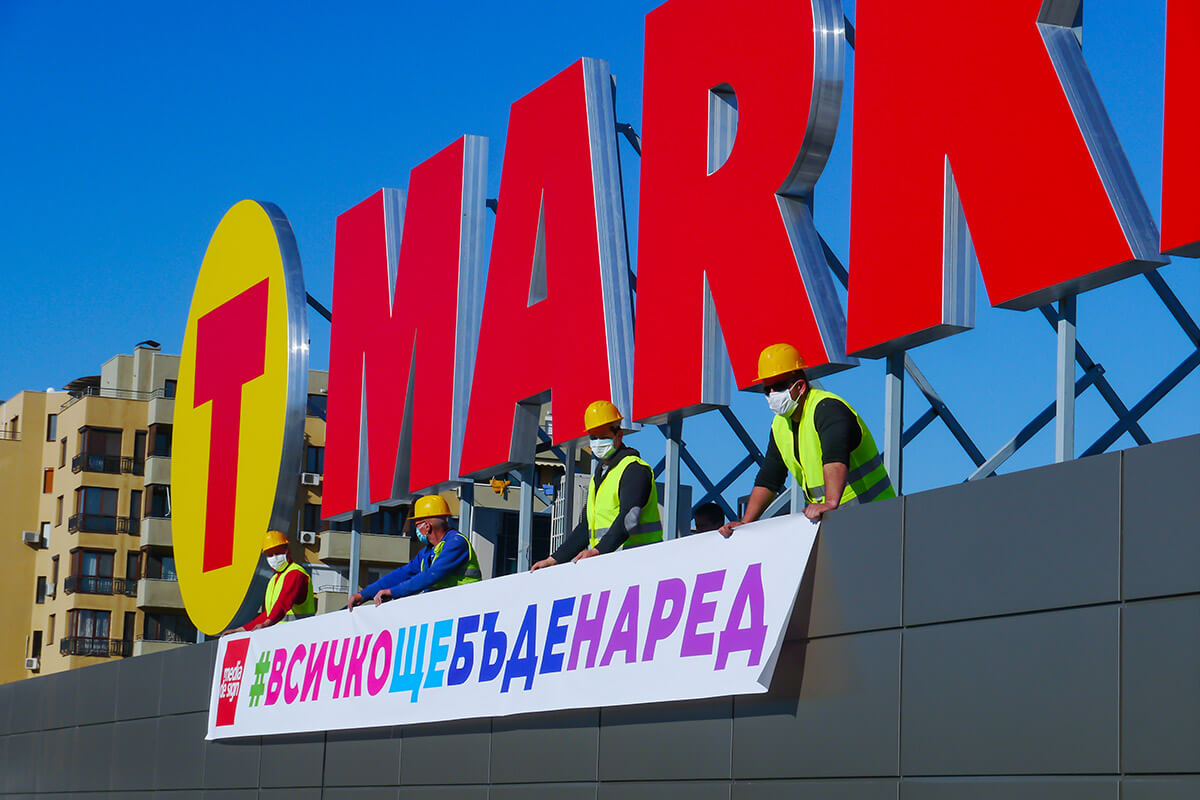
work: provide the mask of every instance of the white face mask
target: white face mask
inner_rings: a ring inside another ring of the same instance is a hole
[[[277,572],[281,571],[287,566],[287,557],[285,553],[267,556],[267,561],[270,567]]]
[[[792,397],[790,388],[787,390],[772,392],[767,395],[767,401],[770,408],[776,415],[783,416],[789,416],[795,411],[799,404],[798,400]]]
[[[589,443],[592,454],[599,459],[604,459],[613,451],[614,447],[613,439],[607,438],[604,439],[590,438]]]

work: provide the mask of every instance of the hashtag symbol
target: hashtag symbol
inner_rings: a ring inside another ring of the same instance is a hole
[[[249,691],[249,695],[250,699],[249,706],[254,707],[258,706],[265,691],[266,678],[269,673],[271,665],[271,656],[270,651],[264,651],[262,655],[255,665],[255,678]]]

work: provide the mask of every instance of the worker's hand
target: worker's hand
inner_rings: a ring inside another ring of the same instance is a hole
[[[728,538],[732,535],[734,529],[748,523],[738,520],[740,521],[730,521],[724,524],[719,530],[719,532],[723,537]]]
[[[238,633],[245,632],[244,628],[239,626],[239,627],[227,629],[218,634],[222,637],[233,634]]]
[[[582,550],[573,560],[573,563],[577,563],[581,560],[599,555],[598,549],[594,548]]]
[[[393,596],[390,589],[382,589],[374,595],[374,602],[375,606],[378,606],[385,601],[392,599]]]
[[[348,610],[351,610],[355,607],[364,603],[364,599],[361,592],[357,592],[349,598],[347,606]]]
[[[553,566],[559,563],[552,557],[548,557],[534,563],[529,571],[536,571],[543,568]]]
[[[828,503],[811,503],[806,506],[803,513],[807,518],[813,521],[819,521],[825,512],[835,509],[835,505]]]

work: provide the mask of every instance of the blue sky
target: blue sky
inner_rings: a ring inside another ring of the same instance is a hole
[[[149,337],[178,353],[195,276],[211,232],[227,208],[245,197],[274,201],[288,214],[296,233],[310,293],[330,302],[335,216],[383,186],[405,186],[408,170],[465,132],[491,138],[489,197],[497,195],[508,105],[583,55],[606,58],[618,80],[618,118],[640,128],[644,16],[655,4],[615,0],[601,6],[553,3],[319,4],[20,3],[0,0],[0,95],[7,123],[0,128],[0,310],[0,397],[63,384]],[[997,449],[1054,397],[1054,335],[1040,314],[992,310],[981,291],[977,329],[916,350],[913,355],[987,455]],[[1160,182],[1164,0],[1087,0],[1084,52],[1150,207],[1158,215]],[[1130,406],[1192,349],[1140,277],[1080,296],[1079,337]],[[844,260],[848,250],[852,55],[837,145],[816,193],[817,227]],[[905,490],[913,491],[963,480],[972,465],[937,421],[906,450]],[[745,454],[714,414],[687,421],[684,439],[714,478]],[[883,364],[867,362],[825,382],[855,405],[882,438]],[[1144,426],[1154,440],[1195,433],[1200,380],[1194,375],[1145,419]],[[1080,399],[1077,444],[1082,451],[1113,419],[1092,389]],[[1200,310],[1200,283],[1193,262],[1179,258],[1162,272],[1189,308]],[[1005,467],[1004,471],[1048,463],[1054,450],[1052,424]],[[734,410],[762,443],[770,417],[761,396],[741,395]],[[637,157],[622,143],[629,233],[636,254]],[[327,365],[329,325],[312,314],[313,368]],[[662,455],[662,436],[646,431],[633,440],[653,462]],[[528,331],[530,357],[542,357],[553,337]],[[906,413],[909,423],[927,408],[910,382]],[[725,496],[731,500],[751,484],[746,476]]]

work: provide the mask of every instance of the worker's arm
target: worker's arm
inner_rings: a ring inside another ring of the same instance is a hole
[[[363,600],[371,600],[381,589],[389,589],[407,580],[420,571],[420,564],[421,552],[409,562],[363,588],[360,594]]]
[[[652,469],[635,462],[624,469],[618,487],[619,512],[617,517],[596,546],[597,554],[605,554],[613,552],[623,545],[630,535],[630,531],[639,524],[641,513],[650,500],[652,475]]]
[[[244,626],[244,630],[251,631],[276,624],[287,615],[291,608],[302,600],[307,590],[308,578],[302,571],[291,571],[285,577],[279,594],[273,608],[263,611],[253,620]]]
[[[561,563],[565,563],[572,560],[587,547],[589,538],[585,511],[574,529],[567,534],[557,550],[549,558],[538,561],[531,567],[531,571]]]
[[[732,534],[734,528],[757,520],[781,491],[786,481],[788,471],[777,446],[774,436],[770,435],[763,463],[755,479],[755,485],[748,500],[742,519],[728,522],[719,529],[721,535],[727,538]]]
[[[816,521],[826,512],[838,508],[846,486],[850,453],[861,444],[862,434],[856,418],[847,406],[839,400],[828,398],[820,403],[814,413],[814,425],[821,445],[825,494],[824,502],[808,504],[804,511],[806,517]]]
[[[467,541],[462,534],[448,534],[439,556],[424,570],[418,570],[408,578],[386,587],[393,597],[403,597],[420,593],[450,575],[470,559]]]

